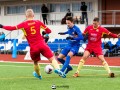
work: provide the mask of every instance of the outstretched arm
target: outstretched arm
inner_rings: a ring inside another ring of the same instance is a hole
[[[120,38],[120,34],[118,34],[118,35],[113,33],[109,31],[108,31],[105,27],[103,32],[108,35],[113,37],[114,38]]]
[[[57,34],[63,35],[68,34],[68,30],[67,32],[60,32]]]
[[[2,28],[10,31],[15,30],[18,28],[15,26],[5,26],[1,24],[0,23],[0,28]]]

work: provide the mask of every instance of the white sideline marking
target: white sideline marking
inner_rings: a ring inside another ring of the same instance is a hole
[[[7,63],[5,62],[12,63],[24,63],[29,64],[33,64],[33,62],[20,62],[8,61],[0,60],[0,62]],[[104,67],[101,65],[85,65],[83,66],[94,67]],[[69,64],[72,66],[78,66],[78,64]],[[120,66],[108,66],[111,67],[120,68]],[[38,63],[41,64],[52,64],[50,63]],[[61,65],[63,64],[58,64]]]
[[[0,65],[0,67],[8,66],[11,67],[22,67],[20,68],[29,67],[34,67],[32,66],[23,66],[11,65]],[[86,70],[84,71],[104,71],[106,70],[94,69],[81,69],[82,71]],[[116,72],[120,72],[120,71],[114,70],[112,71]],[[45,67],[40,67],[43,68]]]
[[[8,66],[13,67],[33,67],[31,66],[22,66],[10,65],[0,65],[0,67]]]

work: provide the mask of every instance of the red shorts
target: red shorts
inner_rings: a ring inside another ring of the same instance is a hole
[[[85,50],[89,51],[91,54],[93,51],[96,56],[103,55],[102,50],[102,48],[100,47],[93,47],[87,46]]]
[[[30,55],[33,61],[37,61],[41,60],[40,55],[41,54],[44,56],[48,59],[54,56],[53,55],[53,54],[51,50],[47,44],[45,43],[41,43],[30,47]]]

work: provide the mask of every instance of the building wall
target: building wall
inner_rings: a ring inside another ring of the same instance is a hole
[[[6,12],[5,9],[6,6],[23,5],[36,4],[40,4],[47,3],[45,4],[53,3],[51,4],[56,3],[72,3],[76,2],[80,3],[80,2],[84,0],[75,0],[74,1],[72,0],[31,0],[24,2],[22,0],[20,1],[15,0],[17,1],[1,2],[0,3],[1,8],[0,23],[2,23],[4,25],[16,25],[21,22],[25,20],[25,15],[23,14],[17,14],[11,15],[13,14],[6,15],[5,12]],[[55,19],[59,20],[59,22],[55,23],[51,27],[55,29],[55,32],[57,28],[57,31],[59,26],[60,28],[61,27],[60,24],[60,20],[65,16],[66,12],[53,12],[51,13],[50,13],[48,17],[49,19],[49,22],[51,25],[51,21],[50,20],[54,20]],[[83,1],[88,2],[92,2],[92,10],[88,12],[88,16],[89,24],[91,24],[94,17],[97,16],[98,16],[98,0],[85,0]],[[7,36],[7,38],[12,38],[16,37],[20,34],[21,34],[21,31],[14,31],[10,33],[12,34],[7,34],[10,32],[8,31],[4,31]],[[41,20],[42,21],[41,13],[35,13],[35,19]],[[80,16],[81,14],[81,12],[79,11],[77,12],[73,12],[75,16]],[[63,28],[62,29],[62,31],[64,31],[67,29]],[[0,31],[3,31],[3,29],[0,29]],[[55,26],[56,24],[58,27]],[[60,30],[61,32],[61,29],[59,29]],[[21,36],[23,35],[19,35]],[[53,34],[52,36],[54,36]]]
[[[102,4],[100,5],[102,5],[102,9],[100,10],[105,10],[103,11],[107,10],[107,12],[102,13],[102,24],[120,24],[120,18],[119,20],[120,16],[120,8],[119,3],[120,5],[120,0],[101,0]]]

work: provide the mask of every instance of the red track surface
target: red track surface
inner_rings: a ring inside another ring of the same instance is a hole
[[[17,58],[13,59],[12,56],[13,55],[7,54],[0,54],[0,61],[5,61],[18,62],[32,62],[32,60],[24,60],[25,55],[18,55]],[[120,57],[105,57],[106,60],[110,66],[120,66]],[[88,58],[88,59],[85,64],[86,65],[101,65],[101,62],[95,57],[92,57]],[[70,63],[73,64],[78,64],[80,59],[82,58],[80,57],[76,56],[72,58]],[[47,63],[50,61],[46,60],[41,60],[40,63]]]

